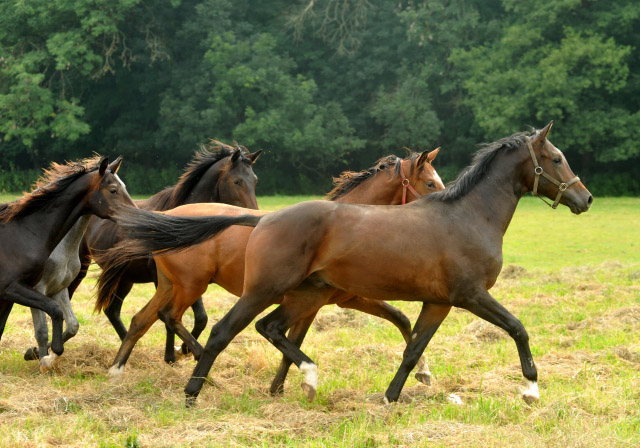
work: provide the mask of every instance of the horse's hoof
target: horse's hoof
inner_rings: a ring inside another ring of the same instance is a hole
[[[385,396],[384,395],[383,402],[385,406],[390,405],[391,401],[390,403],[390,400]]]
[[[539,396],[539,391],[538,387],[537,382],[528,381],[528,385],[527,389],[522,392],[523,399],[526,403],[531,404],[539,401],[540,397]]]
[[[278,384],[276,385],[272,385],[270,388],[270,394],[273,396],[280,396],[284,394],[284,388],[283,384]]]
[[[316,389],[312,386],[306,383],[302,383],[301,387],[309,402],[311,402],[314,400],[316,393]]]
[[[45,374],[49,372],[52,368],[55,361],[57,357],[58,356],[53,353],[43,357],[40,361],[39,367],[40,373],[44,375]]]
[[[24,355],[24,359],[25,361],[29,361],[38,360],[39,358],[39,351],[37,347],[32,347],[27,350]]]
[[[415,374],[415,378],[420,382],[428,386],[432,385],[431,384],[431,374],[426,372],[418,372]]]
[[[185,400],[185,405],[187,408],[191,408],[195,406],[196,404],[196,397],[192,396],[187,396]]]
[[[119,379],[122,375],[124,367],[125,366],[121,366],[119,367],[116,365],[112,365],[109,370],[107,374],[109,378],[114,379]]]
[[[189,348],[186,343],[183,343],[179,348],[182,352],[183,355],[187,355],[191,352]],[[178,349],[178,347],[175,348]]]

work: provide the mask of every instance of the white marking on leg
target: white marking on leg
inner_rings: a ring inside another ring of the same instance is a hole
[[[303,382],[313,388],[313,390],[317,390],[317,384],[318,380],[317,375],[317,366],[312,363],[302,362],[299,369],[303,373],[304,377]]]
[[[120,377],[123,373],[124,365],[119,367],[116,365],[112,365],[114,366],[111,366],[108,372],[108,376],[111,378],[115,379]]]
[[[537,382],[528,380],[526,380],[527,384],[527,388],[522,392],[523,398],[527,401],[539,401],[539,391]]]
[[[48,355],[41,358],[39,367],[42,374],[46,373],[52,368],[55,361],[58,356],[54,353],[52,351],[52,353]]]
[[[447,400],[453,404],[457,405],[461,405],[463,404],[461,398],[457,395],[452,393],[447,396]]]
[[[384,396],[383,400],[385,405],[389,405],[390,403],[390,402],[386,396]]]

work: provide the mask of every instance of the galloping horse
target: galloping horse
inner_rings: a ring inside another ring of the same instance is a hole
[[[153,298],[134,318],[110,371],[112,375],[120,374],[136,343],[159,317],[184,340],[198,359],[203,349],[181,323],[182,314],[207,288],[209,283],[214,282],[238,296],[242,293],[246,244],[253,229],[244,227],[233,227],[217,237],[179,253],[155,256],[159,282],[157,290]],[[431,164],[439,150],[418,154],[412,154],[405,160],[390,155],[378,161],[374,167],[359,173],[346,172],[338,179],[334,179],[336,186],[328,196],[332,201],[349,203],[400,204],[426,194],[444,189],[442,182]],[[373,301],[334,291],[327,296],[327,300],[342,307],[355,309],[387,319],[399,328],[408,343],[411,331],[410,322],[402,312],[384,302]],[[104,269],[98,281],[98,297],[96,308],[101,309],[111,298],[120,278],[119,267],[126,266],[130,257],[134,256],[135,246],[125,239],[121,244],[107,254],[110,260],[102,260]],[[165,213],[172,216],[196,216],[216,213],[231,216],[236,216],[248,213],[257,216],[266,215],[265,211],[255,211],[217,204],[196,204],[179,207]],[[291,361],[284,359],[271,388],[272,393],[281,393]],[[313,315],[291,330],[289,337],[300,345],[313,319]],[[422,381],[428,384],[430,374],[423,358],[416,375]],[[137,255],[145,255],[149,252],[144,248]]]
[[[112,217],[119,206],[123,204],[135,207],[122,182],[114,172],[120,164],[119,158],[110,165],[107,158],[96,157],[64,165],[54,164],[36,184],[36,189],[15,202],[0,205],[0,243],[2,250],[0,257],[0,339],[13,303],[39,309],[51,316],[53,327],[51,349],[56,356],[63,354],[63,314],[58,304],[33,288],[41,279],[46,262],[53,250],[82,215],[91,213],[106,219]]]
[[[254,209],[258,208],[255,192],[257,179],[252,168],[263,150],[252,153],[242,146],[232,147],[212,139],[208,148],[203,147],[196,154],[175,186],[166,188],[148,199],[135,201],[138,208],[145,210],[166,210],[185,204],[207,202],[220,202]],[[120,317],[123,301],[135,283],[157,282],[155,265],[151,257],[133,261],[128,265],[117,290],[113,291],[118,300],[110,300],[110,305],[103,310],[121,339],[125,337],[127,330]],[[100,263],[97,255],[115,246],[120,239],[118,225],[114,222],[92,218],[90,222],[80,249],[82,268],[78,276],[69,287],[70,297],[85,276],[92,257]],[[193,334],[196,339],[206,326],[207,318],[202,301],[198,300],[192,305],[195,319]],[[175,360],[173,347],[174,335],[167,329],[167,338],[165,360],[170,363]],[[30,349],[25,355],[25,359],[34,359],[38,356],[30,355],[35,349]]]
[[[243,294],[229,312],[213,326],[210,337],[185,389],[188,405],[193,404],[217,356],[241,330],[270,305],[279,303],[282,296],[292,290],[307,290],[299,300],[285,300],[280,306],[256,323],[257,330],[296,364],[304,375],[303,389],[310,398],[316,393],[317,368],[314,362],[285,336],[286,329],[324,304],[324,288],[336,288],[354,294],[380,300],[391,298],[423,303],[400,367],[385,393],[385,402],[397,400],[408,375],[452,306],[463,308],[505,330],[515,341],[527,387],[523,392],[524,400],[538,400],[537,371],[530,351],[527,332],[521,323],[487,292],[494,285],[502,266],[502,242],[519,200],[527,191],[554,199],[553,208],[561,203],[577,214],[587,211],[594,198],[573,173],[563,155],[547,138],[552,122],[544,128],[532,133],[518,133],[488,145],[477,152],[472,164],[447,190],[423,197],[404,207],[370,206],[313,201],[295,205],[264,216],[155,219],[165,223],[168,230],[179,225],[180,241],[173,241],[176,249],[200,242],[234,224],[256,226],[247,244]],[[137,237],[148,238],[143,228]]]

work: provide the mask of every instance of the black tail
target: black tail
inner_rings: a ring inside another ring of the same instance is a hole
[[[115,218],[126,240],[126,244],[134,244],[137,248],[136,252],[159,252],[165,254],[179,251],[203,242],[215,236],[232,225],[239,225],[253,227],[257,225],[262,216],[249,215],[233,216],[212,216],[190,217],[172,216],[143,210],[132,207],[122,207],[120,211]]]
[[[109,305],[118,288],[122,278],[128,267],[131,260],[135,258],[139,258],[150,255],[147,251],[136,253],[126,250],[133,247],[118,243],[116,246],[98,255],[96,259],[103,268],[98,278],[97,283],[98,293],[94,310],[99,313]]]

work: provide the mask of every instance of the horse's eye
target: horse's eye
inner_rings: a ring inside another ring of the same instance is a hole
[[[432,182],[428,182],[427,184],[428,188],[434,188],[435,186],[436,185]]]
[[[240,179],[236,179],[232,182],[236,185],[240,185],[241,184],[241,180]]]
[[[553,160],[554,163],[559,165],[561,163],[562,159],[559,157],[555,158]]]
[[[110,188],[110,193],[113,195],[117,194],[118,192],[116,188],[112,188],[111,190]]]

